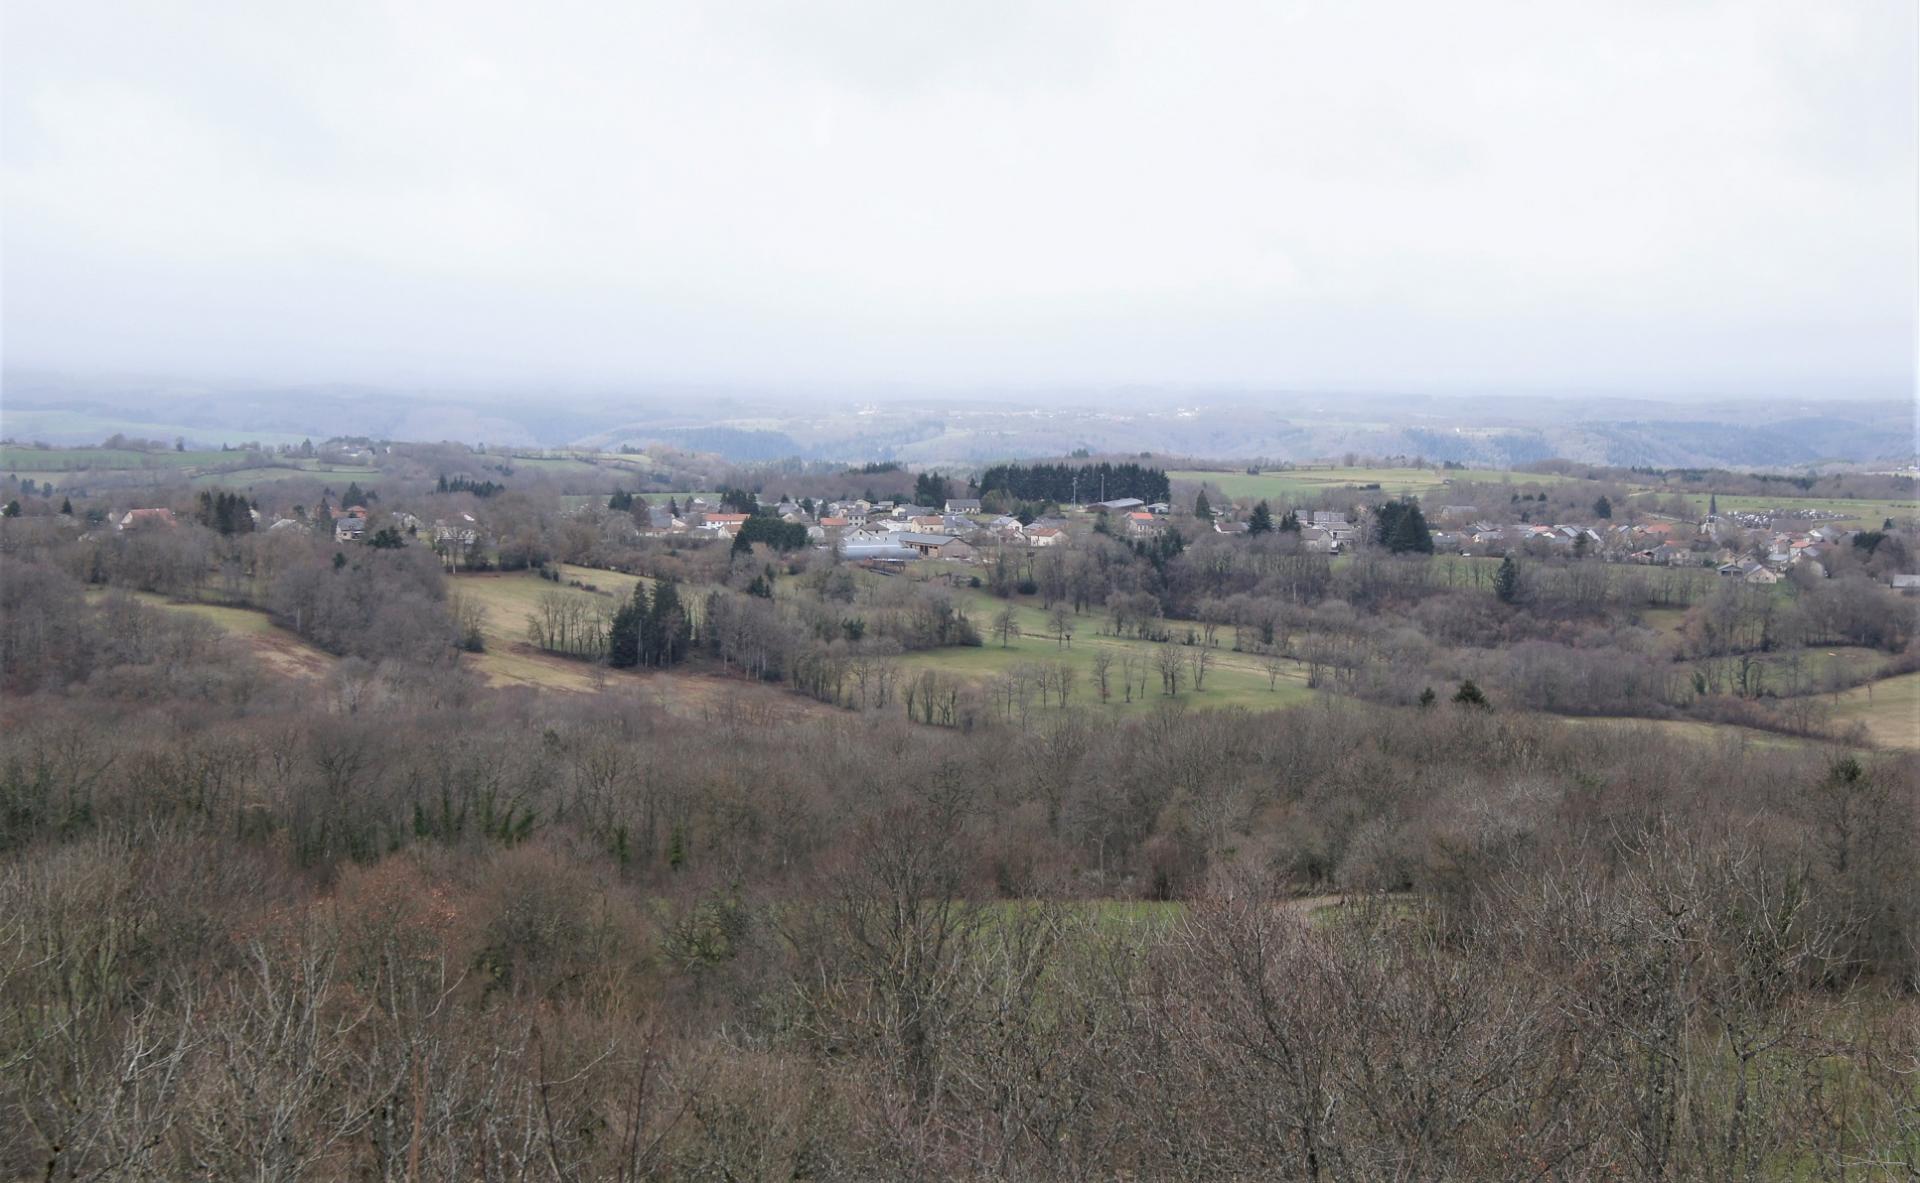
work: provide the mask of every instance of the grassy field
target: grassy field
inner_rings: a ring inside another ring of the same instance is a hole
[[[1732,743],[1741,746],[1750,745],[1761,748],[1784,749],[1822,742],[1814,739],[1728,724],[1701,721],[1604,716],[1555,716],[1558,720],[1574,726],[1606,729],[1627,733],[1657,733],[1668,737],[1704,744]]]
[[[243,642],[270,669],[293,677],[314,678],[324,675],[338,661],[335,657],[311,645],[293,633],[274,625],[265,612],[219,605],[175,602],[157,594],[134,592],[134,598],[168,611],[193,615],[212,623]],[[105,593],[96,589],[87,593],[91,600]]]
[[[604,686],[610,672],[588,663],[573,661],[539,652],[526,643],[528,617],[537,613],[542,597],[556,592],[580,596],[594,594],[566,586],[575,580],[601,589],[606,604],[613,607],[629,595],[637,577],[561,564],[562,584],[555,584],[527,571],[507,573],[467,573],[449,579],[449,592],[475,601],[486,610],[482,629],[487,651],[471,658],[473,666],[495,686],[517,685],[588,693]]]
[[[491,686],[582,693],[612,692],[637,697],[677,716],[749,724],[846,717],[844,712],[770,684],[751,682],[701,669],[698,662],[668,671],[613,670],[598,664],[570,660],[540,652],[526,642],[526,623],[544,595],[555,591],[582,596],[594,594],[566,586],[574,580],[600,588],[610,606],[629,596],[639,577],[562,564],[562,585],[543,580],[531,572],[463,574],[449,579],[451,593],[476,598],[486,609],[486,652],[467,659]]]
[[[1911,673],[1860,686],[1837,697],[1836,719],[1843,723],[1862,723],[1875,743],[1884,747],[1920,749],[1920,673]]]
[[[583,692],[602,688],[611,679],[632,677],[540,653],[526,644],[526,623],[545,595],[558,591],[579,595],[591,594],[565,586],[574,579],[601,589],[609,606],[628,596],[638,577],[563,565],[560,586],[527,572],[462,574],[451,578],[451,591],[478,601],[486,610],[486,650],[474,663],[495,685],[518,685]],[[1024,635],[1003,648],[995,639],[978,648],[952,648],[905,655],[901,662],[909,672],[936,668],[981,685],[1020,664],[1065,662],[1078,672],[1070,704],[1078,707],[1099,705],[1093,655],[1103,650],[1114,654],[1114,699],[1106,709],[1114,713],[1144,712],[1167,699],[1159,692],[1159,674],[1149,671],[1149,693],[1127,705],[1118,688],[1121,658],[1129,652],[1149,662],[1164,646],[1148,641],[1095,636],[1096,617],[1081,617],[1071,647],[1059,645],[1047,632],[1046,614],[1032,598],[1017,598],[1015,611]],[[1272,691],[1264,667],[1256,657],[1219,648],[1202,692],[1183,687],[1177,701],[1195,706],[1269,709],[1310,699],[1303,665],[1288,661]],[[984,634],[1002,602],[980,590],[954,589],[957,600]],[[944,565],[926,564],[921,569],[945,573]]]
[[[1471,481],[1483,483],[1552,484],[1565,478],[1556,475],[1513,472],[1502,470],[1435,470],[1431,469],[1338,467],[1327,469],[1273,470],[1254,475],[1239,471],[1178,470],[1167,473],[1171,481],[1212,484],[1233,498],[1261,498],[1289,503],[1318,497],[1324,493],[1378,484],[1382,493],[1428,495],[1449,485]]]
[[[1160,691],[1160,676],[1151,663],[1167,646],[1157,642],[1097,635],[1101,617],[1089,614],[1076,619],[1070,647],[1057,642],[1037,597],[1015,597],[1012,602],[1022,635],[1005,646],[991,634],[992,622],[1006,602],[978,589],[954,589],[955,598],[982,634],[985,644],[978,648],[948,648],[908,654],[901,661],[908,670],[937,669],[982,685],[1020,665],[1065,663],[1076,671],[1077,679],[1068,704],[1077,707],[1100,707],[1093,666],[1096,653],[1111,654],[1113,698],[1103,709],[1115,714],[1143,713],[1168,700]],[[1312,699],[1303,664],[1287,660],[1272,690],[1262,658],[1232,651],[1224,645],[1217,647],[1203,690],[1194,691],[1184,674],[1177,701],[1191,706],[1272,709]],[[1120,690],[1123,660],[1129,654],[1145,662],[1148,691],[1128,704]],[[943,564],[920,564],[914,576],[947,570]],[[1174,647],[1185,656],[1188,647],[1176,643]]]
[[[244,459],[244,455],[217,450],[157,451],[93,448],[41,448],[7,445],[0,448],[0,468],[9,472],[30,470],[55,472],[89,470],[112,471],[188,468]]]
[[[1253,476],[1242,471],[1176,470],[1167,474],[1175,482],[1209,483],[1233,498],[1262,498],[1287,504],[1318,498],[1322,494],[1377,484],[1388,495],[1415,494],[1430,502],[1442,501],[1447,486],[1471,483],[1552,484],[1568,479],[1559,475],[1500,470],[1448,470],[1396,468],[1337,467],[1324,469],[1271,470]],[[1897,521],[1920,517],[1920,500],[1824,499],[1782,494],[1761,496],[1721,495],[1717,498],[1721,510],[1757,511],[1800,507],[1834,513],[1837,524],[1857,528],[1878,528],[1887,517]],[[1681,496],[1704,517],[1710,494],[1645,490],[1633,496],[1666,499]]]
[[[248,488],[258,484],[269,484],[299,478],[310,478],[326,480],[355,481],[370,478],[377,480],[381,474],[379,469],[363,466],[332,466],[309,461],[301,467],[260,466],[221,472],[200,473],[191,478],[191,483],[198,486],[233,488]]]
[[[1811,509],[1839,515],[1831,522],[1849,528],[1878,529],[1888,517],[1898,522],[1920,517],[1920,500],[1823,499],[1784,494],[1763,496],[1721,495],[1716,498],[1722,513],[1732,511],[1755,512],[1779,509]],[[1673,494],[1649,491],[1634,496],[1659,498],[1663,502],[1674,496],[1682,496],[1703,517],[1708,510],[1710,494]],[[1820,522],[1787,523],[1799,528],[1810,528]]]
[[[524,457],[491,457],[517,471],[536,472],[557,476],[583,476],[606,475],[626,477],[641,476],[653,470],[653,466],[643,462],[644,458],[607,455],[599,456],[581,454],[565,456]]]
[[[463,660],[492,686],[588,693],[609,691],[635,697],[681,717],[754,724],[845,716],[843,712],[772,686],[716,675],[697,668],[660,672],[617,671],[539,653],[525,643],[525,618],[546,591],[562,590],[578,595],[590,594],[539,579],[531,573],[458,575],[449,580],[452,593],[473,596],[487,606],[487,652]],[[269,669],[298,678],[319,678],[331,670],[338,660],[274,624],[264,612],[206,604],[178,603],[157,595],[136,593],[139,599],[168,611],[194,614],[213,623],[245,643]],[[577,567],[562,567],[563,577],[593,584],[622,596],[629,594],[636,577]]]
[[[267,445],[298,445],[304,436],[297,433],[212,428],[201,425],[164,423],[82,411],[41,408],[0,409],[0,428],[8,437],[27,440],[104,440],[115,434],[142,440],[172,441],[180,437],[203,442],[256,442]]]
[[[180,452],[169,450],[149,452],[125,449],[79,448],[35,448],[10,445],[0,448],[0,471],[63,488],[86,484],[88,476],[145,473],[157,481],[184,477],[197,486],[243,487],[304,477],[350,480],[379,477],[379,470],[369,466],[328,464],[315,459],[279,458],[272,464],[248,464],[250,454],[243,451],[194,450]]]

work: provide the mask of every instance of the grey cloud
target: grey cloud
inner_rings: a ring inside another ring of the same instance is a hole
[[[860,382],[1225,382],[1290,386],[1887,394],[1912,384],[1915,292],[1915,11],[1911,3],[1468,4],[793,2],[251,5],[9,0],[3,74],[7,363],[74,369],[128,367],[300,379],[699,380],[783,386]]]

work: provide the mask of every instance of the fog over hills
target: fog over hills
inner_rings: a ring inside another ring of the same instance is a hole
[[[961,464],[1066,453],[1142,451],[1227,459],[1305,460],[1345,454],[1405,455],[1499,467],[1553,458],[1622,465],[1784,467],[1830,463],[1909,462],[1915,455],[1913,404],[1905,400],[1674,400],[1549,397],[1464,397],[1187,388],[798,392],[700,387],[640,387],[628,392],[402,390],[339,385],[256,386],[139,379],[74,380],[59,374],[9,372],[0,429],[9,438],[58,444],[96,443],[111,433],[211,444],[343,436],[521,446],[601,448],[662,443],[747,461],[785,458]]]

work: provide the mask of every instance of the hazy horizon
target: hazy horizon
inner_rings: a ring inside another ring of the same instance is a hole
[[[9,372],[156,376],[176,381],[604,395],[662,386],[769,393],[850,388],[856,397],[1163,388],[1221,398],[1369,393],[1808,401],[1912,397],[1915,365],[1916,14],[1912,4],[1497,6],[996,3],[934,8],[878,3],[564,6],[351,4],[312,10],[6,2],[4,344]]]

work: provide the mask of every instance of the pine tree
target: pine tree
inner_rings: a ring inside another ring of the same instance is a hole
[[[643,639],[642,661],[662,667],[676,663],[684,658],[691,644],[692,634],[691,624],[679,598],[676,584],[670,581],[662,581],[655,586],[651,607],[647,614]]]
[[[1432,553],[1434,548],[1430,531],[1417,502],[1407,501],[1402,503],[1394,519],[1391,532],[1386,541],[1389,551],[1394,554],[1409,553]]]
[[[1419,706],[1424,710],[1433,706],[1437,697],[1431,686],[1424,688],[1418,699]]]
[[[1516,602],[1520,589],[1519,569],[1513,555],[1509,554],[1504,557],[1494,580],[1494,589],[1501,602],[1511,604]]]
[[[1710,493],[1709,518],[1718,518],[1717,497],[1717,493]]]
[[[608,665],[617,668],[628,668],[639,664],[642,658],[642,641],[649,609],[645,583],[636,583],[632,596],[616,612],[610,624],[608,636]]]
[[[1602,519],[1612,519],[1612,506],[1610,500],[1604,495],[1600,495],[1593,504],[1593,512],[1596,517]]]
[[[931,506],[937,509],[942,507],[949,496],[949,481],[937,473],[927,472],[916,475],[915,498],[918,503]],[[870,489],[866,500],[873,500]]]
[[[1197,494],[1194,504],[1193,512],[1195,517],[1203,523],[1210,523],[1213,518],[1213,512],[1204,490]]]
[[[1302,524],[1297,513],[1290,508],[1282,519],[1277,527],[1280,532],[1302,533]]]
[[[63,501],[59,512],[64,515],[69,516],[73,515],[73,509],[70,499],[63,497]]]
[[[1403,505],[1397,501],[1389,501],[1375,508],[1373,515],[1373,531],[1371,540],[1376,545],[1389,546],[1396,530]]]
[[[1270,506],[1267,501],[1263,500],[1256,504],[1249,521],[1249,533],[1255,535],[1264,534],[1273,531],[1273,523]]]
[[[1468,679],[1462,682],[1452,701],[1458,705],[1486,709],[1490,709],[1490,704],[1483,693],[1472,680]]]

